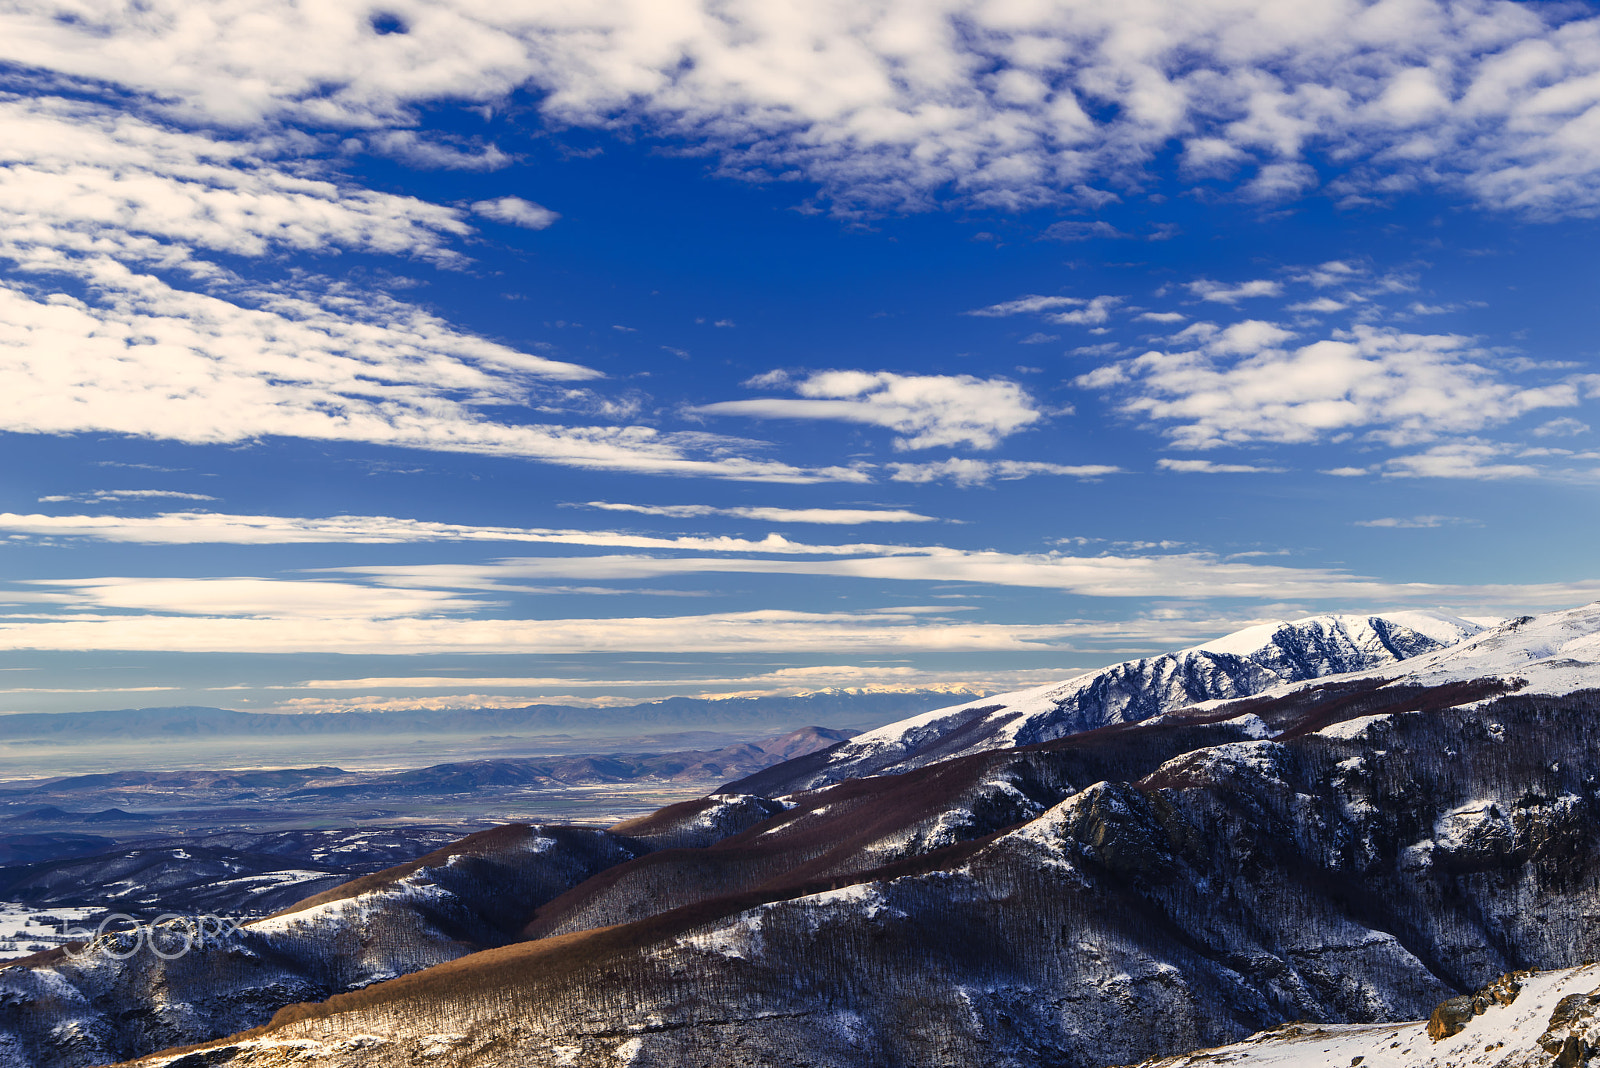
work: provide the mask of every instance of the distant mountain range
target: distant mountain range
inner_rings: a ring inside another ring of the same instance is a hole
[[[635,735],[653,730],[722,729],[757,730],[794,728],[817,723],[846,728],[874,727],[889,719],[961,698],[981,697],[983,692],[958,687],[828,689],[789,696],[710,698],[676,697],[634,705],[603,708],[537,704],[513,709],[350,711],[310,714],[258,713],[199,706],[146,708],[67,713],[25,713],[0,716],[0,741],[78,737],[102,740],[248,736],[291,737],[342,734],[451,734],[562,733],[582,736]]]
[[[0,971],[0,1050],[18,1067],[63,1068],[146,1054],[149,1068],[246,1068],[283,1062],[320,1068],[683,1065],[711,1068],[897,1066],[1103,1066],[1171,1056],[1268,1032],[1240,1047],[1179,1062],[1378,1068],[1578,1068],[1600,1053],[1600,979],[1578,965],[1600,954],[1600,603],[1489,628],[1441,617],[1313,617],[1110,668],[1062,684],[927,713],[761,772],[726,791],[600,831],[512,825],[469,837],[417,860],[330,889],[175,962],[134,955],[112,939],[71,961],[58,950]]]
[[[94,843],[127,848],[147,840],[246,828],[264,830],[403,819],[408,826],[428,817],[473,829],[536,812],[562,812],[568,821],[610,823],[628,811],[647,812],[663,804],[848,739],[856,731],[809,727],[712,749],[504,757],[446,762],[408,770],[352,771],[329,765],[273,769],[127,770],[0,783],[0,898],[33,902],[27,892],[3,890],[15,873],[4,866],[15,861],[43,861],[94,853]],[[77,904],[95,907],[108,899],[87,883],[76,883]],[[640,803],[625,803],[629,788],[637,792]],[[132,882],[117,893],[141,889]],[[164,872],[165,886],[178,885]]]

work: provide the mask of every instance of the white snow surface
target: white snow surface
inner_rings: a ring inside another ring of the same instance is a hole
[[[1600,686],[1600,601],[1579,607],[1508,622],[1469,638],[1456,645],[1408,660],[1399,671],[1381,669],[1363,674],[1380,675],[1404,675],[1407,681],[1432,685],[1496,675],[1526,679],[1529,693],[1562,694],[1576,689]]]
[[[44,907],[12,902],[0,902],[0,960],[26,956],[41,949],[54,947],[68,940],[67,932],[79,921],[98,912],[98,909],[69,907]]]
[[[830,756],[831,766],[910,755],[955,729],[976,710],[988,708],[981,727],[968,730],[974,740],[962,753],[1016,746],[1022,734],[1035,741],[1042,726],[1051,737],[1082,727],[1049,732],[1050,721],[1063,717],[1062,708],[1111,679],[1149,677],[1153,687],[1167,685],[1180,673],[1216,673],[1216,658],[1240,658],[1256,677],[1233,692],[1225,692],[1223,700],[1247,696],[1304,681],[1287,671],[1306,671],[1305,664],[1285,663],[1285,646],[1345,652],[1370,664],[1382,663],[1372,671],[1393,671],[1422,657],[1400,661],[1389,651],[1377,624],[1402,627],[1439,643],[1458,643],[1484,632],[1483,624],[1443,612],[1401,611],[1372,616],[1322,615],[1260,624],[1165,656],[1124,662],[1061,681],[933,710],[860,734]],[[1201,703],[1169,686],[1175,693],[1157,712],[1164,712]],[[1118,706],[1103,709],[1104,722],[1121,722],[1141,718]],[[1335,674],[1313,666],[1319,680]],[[1424,656],[1436,657],[1451,650],[1447,648]],[[1224,678],[1221,689],[1227,691],[1232,681]]]
[[[678,937],[672,945],[735,958],[758,959],[766,949],[762,931],[766,916],[779,912],[799,911],[814,930],[832,913],[843,912],[871,919],[886,914],[900,916],[905,915],[887,904],[878,883],[860,883],[834,890],[763,904],[741,912],[715,925]]]
[[[395,898],[410,897],[421,903],[436,903],[447,897],[444,890],[413,875],[386,886],[346,898],[340,898],[296,911],[253,921],[245,926],[254,931],[265,934],[281,934],[310,930],[327,925],[344,926],[359,930],[365,927],[368,916],[389,904]]]
[[[1363,740],[1370,728],[1393,720],[1394,713],[1358,717],[1354,719],[1339,722],[1322,728],[1315,732],[1319,735],[1349,741]]]
[[[1196,1068],[1226,1065],[1230,1068],[1349,1068],[1354,1062],[1363,1068],[1514,1068],[1550,1065],[1551,1057],[1536,1045],[1558,1001],[1570,994],[1586,994],[1600,987],[1600,965],[1585,966],[1537,973],[1522,980],[1522,990],[1512,1005],[1490,1005],[1482,1015],[1474,1017],[1461,1032],[1434,1043],[1426,1034],[1426,1021],[1379,1025],[1292,1024],[1259,1033],[1234,1044],[1146,1062],[1141,1068]]]
[[[1328,635],[1341,634],[1359,648],[1381,647],[1381,639],[1372,623],[1372,619],[1380,619],[1403,626],[1435,641],[1448,645],[1481,631],[1482,626],[1464,618],[1441,612],[1421,611],[1381,612],[1372,616],[1341,614],[1313,616],[1291,621],[1274,621],[1246,628],[1193,647],[1182,652],[1200,651],[1235,655],[1248,658],[1266,649],[1279,631],[1288,626],[1301,631],[1319,631]]]
[[[1344,679],[1380,679],[1399,683],[1432,686],[1495,677],[1523,684],[1519,692],[1529,694],[1560,695],[1583,689],[1600,688],[1600,600],[1583,606],[1505,622],[1496,627],[1481,631],[1447,647],[1392,664],[1339,676]],[[1271,688],[1264,695],[1287,694],[1303,685],[1298,683]]]

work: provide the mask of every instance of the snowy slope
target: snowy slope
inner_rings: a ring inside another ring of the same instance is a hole
[[[1452,645],[1408,661],[1401,672],[1379,669],[1366,672],[1373,677],[1402,677],[1413,684],[1436,685],[1489,676],[1523,679],[1528,693],[1559,694],[1600,686],[1600,601],[1580,607],[1511,620]]]
[[[1369,616],[1325,615],[1255,626],[1178,652],[1120,663],[1063,682],[998,695],[925,713],[867,732],[830,751],[826,759],[805,758],[741,780],[736,789],[771,795],[816,787],[864,775],[898,772],[963,754],[1041,742],[1116,723],[1135,722],[1205,701],[1248,697],[1284,684],[1395,665],[1428,654],[1436,654],[1485,629],[1477,622],[1441,613],[1411,611]]]
[[[1600,601],[1582,606],[1539,615],[1516,618],[1479,631],[1450,645],[1393,663],[1339,675],[1337,682],[1392,688],[1441,688],[1482,680],[1498,680],[1508,690],[1527,696],[1563,696],[1600,688]],[[1177,720],[1199,716],[1214,718],[1240,706],[1227,699],[1197,702],[1177,714]],[[1257,694],[1260,699],[1289,699],[1327,680],[1278,684]],[[1152,725],[1176,720],[1170,715],[1145,721]]]
[[[1600,1001],[1600,966],[1588,965],[1520,977],[1520,991],[1510,1004],[1489,1003],[1457,1033],[1434,1041],[1428,1034],[1428,1021],[1381,1025],[1287,1024],[1229,1045],[1143,1063],[1140,1068],[1191,1068],[1220,1064],[1236,1068],[1416,1068],[1548,1068],[1554,1059],[1549,1047],[1560,1049],[1572,1035],[1592,1049],[1593,1010],[1568,1018],[1569,1010],[1557,1011],[1566,998]]]

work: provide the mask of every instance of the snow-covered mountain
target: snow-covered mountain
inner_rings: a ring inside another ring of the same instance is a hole
[[[172,966],[104,961],[91,975],[48,960],[0,972],[0,1065],[59,1068],[97,1063],[80,1042],[138,1024],[145,1050],[159,1034],[184,1042],[230,1007],[228,982],[242,980],[256,1021],[278,996],[280,1009],[262,1029],[143,1062],[162,1066],[368,1068],[424,1062],[443,1068],[673,1066],[712,1068],[1124,1064],[1269,1034],[1220,1057],[1204,1051],[1178,1067],[1253,1059],[1399,1068],[1577,1068],[1600,1050],[1600,992],[1581,964],[1600,953],[1600,604],[1488,628],[1434,616],[1327,618],[1263,628],[1172,655],[1165,668],[1102,672],[1128,688],[1115,721],[1016,747],[978,735],[971,751],[784,797],[712,796],[601,832],[527,828],[454,846],[426,863],[352,885]],[[1545,969],[1504,1017],[1472,995],[1508,972]],[[309,985],[280,965],[288,947],[305,973],[343,969],[326,1001],[289,1005]],[[1465,1028],[1434,1043],[1414,1022],[1436,1010]],[[1042,728],[1070,701],[1041,701]],[[1285,680],[1251,691],[1226,679]],[[1174,683],[1185,664],[1204,685]],[[336,963],[353,950],[360,975]]]
[[[1415,656],[1396,671],[1379,666],[1360,670],[1367,676],[1407,680],[1409,684],[1433,686],[1491,676],[1520,680],[1518,685],[1529,693],[1559,694],[1596,686],[1596,666],[1600,661],[1600,601],[1570,609],[1508,620],[1492,628],[1477,628],[1475,633],[1446,647]]]
[[[1582,1010],[1552,1032],[1549,990],[1528,985],[1515,1049],[1487,1012],[1459,1038],[1419,1047],[1416,1020],[1514,970],[1571,968],[1600,955],[1600,708],[1591,692],[1535,694],[1516,677],[1484,677],[1467,655],[1434,669],[1438,685],[1346,674],[1315,679],[1194,713],[1120,724],[1019,748],[990,749],[792,796],[746,830],[703,847],[658,850],[608,869],[539,906],[521,941],[278,1014],[264,1030],[150,1064],[242,1067],[291,1062],[325,1068],[377,1068],[416,1062],[458,1068],[689,1065],[703,1068],[1024,1065],[1108,1066],[1218,1045],[1294,1020],[1346,1027],[1384,1023],[1382,1054],[1370,1029],[1336,1066],[1487,1068],[1541,1067],[1556,1059],[1538,1040],[1579,1038],[1563,1068],[1582,1065],[1596,1037],[1588,978],[1567,983]],[[1483,663],[1535,665],[1575,653],[1583,612],[1518,624],[1482,646]],[[1600,684],[1600,671],[1572,668],[1577,691]],[[1288,1052],[1319,1058],[1333,1043]],[[729,801],[755,816],[759,801]],[[1224,1063],[1204,1053],[1189,1064]]]
[[[815,788],[854,777],[903,771],[962,754],[1036,743],[1117,723],[1135,722],[1202,702],[1255,695],[1284,684],[1390,666],[1445,649],[1485,629],[1481,623],[1437,612],[1407,611],[1368,616],[1326,615],[1259,625],[1174,653],[1123,662],[1064,681],[937,709],[866,732],[844,744],[743,779],[728,789],[774,795]]]

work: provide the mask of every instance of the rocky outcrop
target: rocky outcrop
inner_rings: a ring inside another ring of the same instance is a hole
[[[1488,986],[1470,995],[1459,995],[1440,1003],[1429,1017],[1426,1030],[1430,1040],[1437,1042],[1461,1032],[1474,1017],[1481,1015],[1494,1005],[1509,1005],[1514,1003],[1523,986],[1521,982],[1530,972],[1508,973]]]
[[[1558,1002],[1550,1017],[1545,1030],[1537,1040],[1539,1047],[1555,1058],[1556,1068],[1575,1068],[1600,1052],[1600,988],[1589,992],[1569,994]]]

